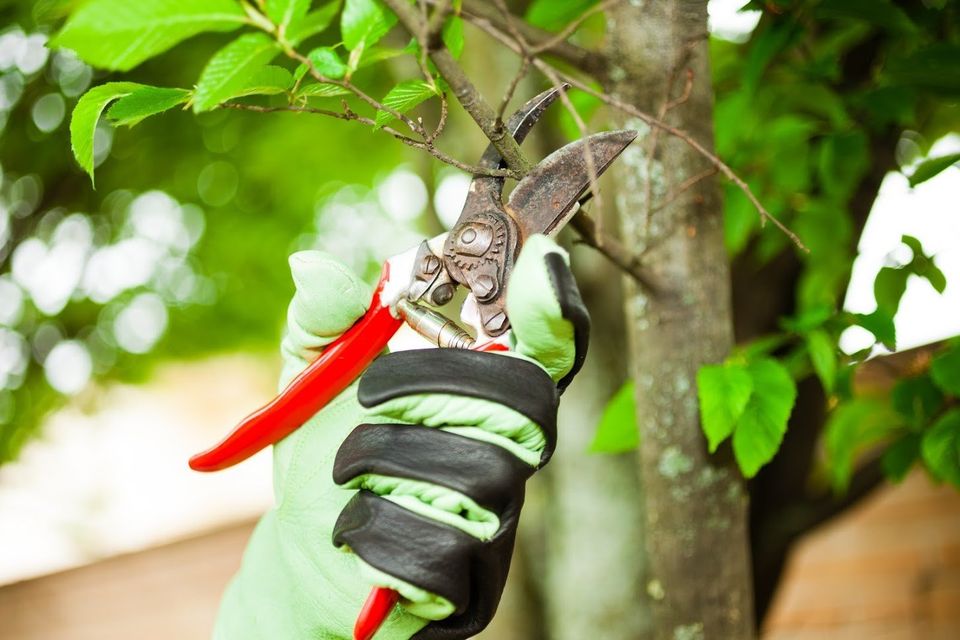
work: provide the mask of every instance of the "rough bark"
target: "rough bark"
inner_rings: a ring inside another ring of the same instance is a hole
[[[729,267],[723,243],[719,191],[714,179],[699,180],[686,197],[676,198],[662,209],[655,206],[671,189],[710,168],[704,158],[676,139],[655,135],[643,122],[629,120],[618,123],[642,133],[616,166],[620,187],[617,202],[623,241],[642,253],[661,287],[657,296],[649,296],[625,279],[625,311],[631,372],[636,381],[637,415],[641,431],[640,466],[644,495],[647,562],[646,591],[653,617],[653,639],[748,638],[753,636],[752,599],[747,527],[747,495],[742,480],[729,459],[708,455],[700,427],[695,376],[701,364],[723,360],[733,343]],[[706,2],[685,0],[622,3],[608,13],[609,90],[647,112],[658,113],[671,99],[677,102],[665,118],[712,147],[712,94],[707,46]],[[690,95],[682,99],[687,68],[691,74]]]

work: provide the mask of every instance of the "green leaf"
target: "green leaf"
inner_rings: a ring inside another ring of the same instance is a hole
[[[411,52],[406,48],[401,49],[381,47],[372,47],[374,48],[364,50],[357,68],[368,67],[382,61],[392,59],[400,56],[407,55]]]
[[[915,120],[916,92],[909,87],[897,86],[885,86],[865,90],[862,94],[853,96],[852,103],[859,108],[864,109],[878,125],[893,123],[906,126]]]
[[[325,30],[330,25],[340,8],[340,0],[335,0],[326,4],[321,8],[315,11],[309,13],[301,20],[289,27],[286,36],[288,42],[295,46],[310,37]]]
[[[430,98],[437,95],[436,91],[423,80],[407,80],[393,87],[381,101],[384,106],[389,107],[400,113],[405,113]],[[393,115],[385,111],[379,110],[376,116],[376,126],[381,127],[387,124],[394,119]]]
[[[550,30],[559,30],[575,19],[599,0],[535,0],[527,9],[525,17],[528,22],[535,26]]]
[[[792,317],[785,317],[780,320],[781,326],[786,330],[796,333],[807,333],[822,326],[828,320],[834,315],[834,309],[828,305],[815,305],[803,310]]]
[[[265,0],[265,6],[266,14],[279,29],[281,34],[285,34],[288,27],[292,24],[296,24],[305,17],[309,8],[311,0]]]
[[[710,452],[715,452],[720,443],[733,434],[736,424],[743,414],[753,390],[753,381],[750,374],[744,365],[733,363],[727,363],[722,365],[708,365],[701,367],[697,374],[698,394],[702,419],[702,428],[707,438]]]
[[[907,423],[914,427],[921,427],[927,424],[940,408],[943,402],[943,395],[930,378],[924,375],[901,379],[893,388],[891,392],[891,403],[895,410],[906,419]]]
[[[784,50],[796,39],[800,31],[796,20],[787,18],[782,20],[770,21],[764,26],[757,30],[751,39],[743,68],[743,83],[749,93],[753,93],[759,85],[760,80],[771,61]]]
[[[307,56],[318,72],[325,77],[333,79],[342,79],[346,74],[348,69],[334,49],[330,47],[322,47],[311,50]]]
[[[955,153],[928,159],[919,164],[909,178],[910,187],[914,187],[934,177],[949,168],[960,162],[960,153]]]
[[[788,336],[779,333],[777,334],[771,334],[758,337],[745,344],[737,345],[734,350],[735,354],[747,360],[753,360],[768,355],[783,345],[788,340]]]
[[[896,350],[896,331],[892,316],[883,310],[879,308],[870,314],[853,314],[856,324],[871,332],[875,337],[875,339],[888,349],[892,351]]]
[[[766,358],[750,363],[747,368],[753,383],[753,391],[734,432],[733,439],[734,454],[742,473],[747,477],[753,477],[760,468],[772,459],[780,447],[796,397],[796,387],[786,368],[775,360]]]
[[[907,433],[889,446],[882,456],[881,461],[882,468],[886,477],[895,482],[900,483],[920,456],[921,444],[921,435],[916,433]]]
[[[834,490],[840,493],[846,490],[853,470],[856,457],[861,451],[889,436],[892,431],[901,425],[901,420],[886,404],[872,398],[857,398],[849,402],[839,405],[829,416],[825,429],[825,449],[830,462],[829,469]]]
[[[863,175],[870,165],[869,143],[867,137],[859,130],[836,132],[823,138],[820,149],[818,173],[822,187],[828,194],[844,201],[850,196]]]
[[[913,258],[907,267],[914,274],[926,279],[937,292],[942,294],[946,287],[946,278],[942,271],[935,264],[932,257],[924,253],[921,243],[917,238],[907,235],[903,235],[901,241],[909,247],[913,254]]]
[[[322,83],[312,83],[301,87],[297,94],[298,97],[316,97],[321,98],[347,95],[351,92],[337,85]]]
[[[232,98],[253,95],[273,95],[283,93],[293,85],[293,77],[291,73],[282,67],[271,65],[267,65],[254,72],[244,85],[237,88],[233,93]]]
[[[960,56],[960,44],[948,42],[938,42],[922,49],[916,50],[901,58],[895,58],[897,50],[891,50],[890,59],[886,66],[886,74],[893,83],[915,88],[935,94],[953,97],[960,95],[960,66],[956,63]]]
[[[931,364],[931,376],[933,380],[940,389],[949,394],[960,397],[960,345],[955,345],[947,351],[937,356]]]
[[[874,280],[874,294],[878,309],[882,310],[885,314],[891,317],[896,315],[902,297],[905,291],[910,272],[904,268],[882,267]]]
[[[806,335],[806,340],[810,359],[814,369],[826,390],[831,393],[835,387],[837,369],[838,349],[836,344],[824,330],[815,330]]]
[[[196,86],[192,109],[198,113],[212,109],[228,99],[238,96],[261,68],[271,61],[280,51],[278,44],[264,33],[251,33],[242,35],[216,53],[207,63]]]
[[[578,90],[572,90],[567,94],[570,101],[585,123],[589,123],[591,119],[602,103],[600,99],[588,93]],[[565,136],[570,140],[578,140],[581,136],[580,131],[575,121],[566,108],[557,112],[558,116],[559,124]]]
[[[589,448],[589,452],[600,453],[620,453],[633,450],[638,446],[640,437],[636,416],[636,410],[634,398],[634,384],[631,379],[621,387],[610,400],[605,408],[597,429],[596,434]]]
[[[362,44],[365,48],[371,46],[381,39],[392,27],[396,23],[397,17],[385,8],[378,0],[346,0],[343,12],[341,16],[341,33],[344,46],[349,50],[353,50]]]
[[[455,59],[460,57],[464,48],[465,41],[464,40],[463,21],[461,17],[457,15],[453,15],[445,22],[442,32],[442,39],[446,47],[450,53]]]
[[[107,113],[114,125],[134,126],[147,117],[161,113],[188,101],[191,92],[186,89],[145,86],[120,99],[113,105]]]
[[[91,178],[94,183],[94,138],[97,124],[102,113],[109,103],[128,95],[146,86],[137,83],[127,82],[113,82],[94,87],[85,93],[79,100],[72,113],[70,125],[71,146],[74,156],[81,167]]]
[[[955,408],[944,415],[924,434],[921,446],[921,453],[926,466],[935,477],[960,488],[960,409]]]
[[[178,43],[199,33],[209,31],[231,31],[247,23],[248,19],[239,3],[232,0],[92,0],[83,4],[71,15],[63,29],[52,39],[51,46],[73,49],[82,60],[94,66],[114,70],[129,70],[144,61],[169,49]]]

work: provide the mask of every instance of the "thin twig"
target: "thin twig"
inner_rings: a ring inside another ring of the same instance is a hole
[[[603,207],[599,189],[597,185],[598,174],[594,157],[589,145],[585,145],[583,150],[585,163],[588,172],[589,188],[601,214],[598,218],[595,227],[596,244],[600,245],[605,239],[602,228],[602,213]],[[519,47],[522,61],[521,71],[525,73],[526,69],[524,65],[529,64],[533,57],[529,43],[511,21],[509,9],[506,4],[505,0],[494,0],[499,11]],[[578,127],[581,137],[587,137],[587,127],[576,108],[570,100],[566,92],[566,85],[555,76],[549,78],[559,93],[561,101]],[[501,109],[505,109],[507,98],[501,103]],[[500,115],[502,119],[502,110]]]
[[[530,61],[529,57],[522,57],[520,66],[508,85],[506,89],[497,111],[497,118],[499,122],[503,122],[503,119],[510,102],[514,95],[520,83],[527,74],[530,66]]]
[[[288,56],[306,66],[310,75],[320,83],[331,84],[343,88],[362,100],[377,111],[384,111],[407,125],[411,131],[425,138],[427,134],[421,125],[409,117],[392,108],[385,105],[368,95],[357,86],[346,80],[333,79],[322,75],[310,59],[292,49],[288,49],[285,51]]]
[[[565,41],[582,26],[584,22],[592,16],[607,10],[624,1],[622,0],[607,0],[597,4],[585,11],[569,23],[554,36],[544,40],[533,46],[529,46],[528,50],[531,54],[536,55],[549,51]],[[512,21],[506,18],[505,20],[509,25]]]
[[[521,62],[520,67],[508,86],[498,108],[497,115],[497,121],[502,123],[507,108],[520,82],[528,73],[531,56],[527,54],[526,40],[519,31],[514,23],[510,20],[511,14],[504,0],[494,0],[497,9],[505,21],[508,29],[516,41],[521,44]]]
[[[718,172],[717,168],[712,166],[700,173],[683,181],[674,189],[659,203],[652,208],[653,213],[660,211],[678,198],[686,191],[702,180],[714,175]]]
[[[447,18],[453,9],[451,0],[439,0],[435,5],[434,12],[425,23],[424,30],[427,42],[431,42],[432,39],[441,33]]]
[[[439,160],[472,175],[483,175],[497,177],[507,177],[515,179],[519,177],[515,172],[509,169],[491,169],[465,163],[449,155],[437,148],[430,142],[413,139],[388,126],[379,126],[381,130],[408,146],[425,151]],[[228,102],[220,104],[218,108],[264,113],[287,112],[316,114],[346,121],[357,122],[372,127],[378,127],[375,120],[355,113],[347,107],[343,112],[307,106],[295,105],[269,106],[242,103]]]
[[[571,220],[570,225],[580,235],[580,242],[595,249],[623,271],[634,279],[639,285],[652,294],[658,293],[659,289],[655,284],[651,275],[644,269],[640,257],[625,247],[617,240],[609,236],[601,239],[596,228],[595,221],[581,211]]]
[[[473,21],[477,19],[489,21],[499,29],[506,30],[512,26],[522,33],[525,39],[535,46],[545,41],[554,39],[556,35],[533,26],[521,19],[511,15],[509,19],[504,19],[497,9],[487,0],[464,0],[461,15],[467,19]],[[575,45],[564,40],[541,52],[545,55],[549,55],[590,73],[597,74],[602,73],[604,65],[602,56],[596,52]],[[434,3],[441,0],[427,0]]]
[[[711,152],[684,130],[672,126],[649,114],[644,112],[614,96],[598,91],[568,74],[564,73],[537,57],[532,59],[532,64],[548,78],[554,75],[578,89],[625,113],[634,117],[648,125],[659,129],[681,140],[706,159],[724,176],[743,192],[762,218],[771,222],[793,242],[802,251],[809,253],[809,250],[798,236],[770,213],[761,203],[745,181],[715,154]],[[522,46],[507,34],[496,27],[487,19],[472,17],[470,22],[521,56],[523,53]]]
[[[684,90],[681,96],[675,100],[670,98],[680,69],[687,63],[693,47],[689,44],[683,48],[679,57],[668,76],[663,103],[657,115],[657,120],[664,121],[668,112],[687,101],[692,91],[694,76],[692,70],[687,68],[687,76]],[[651,133],[649,147],[646,156],[646,163],[644,191],[644,215],[645,237],[650,238],[651,228],[654,210],[653,203],[653,171],[661,129],[653,128]]]
[[[424,140],[431,144],[443,133],[446,125],[448,114],[448,102],[446,98],[446,94],[440,94],[440,113],[435,130]]]
[[[598,184],[599,177],[593,152],[588,145],[584,145],[583,153],[589,181],[589,189],[592,194],[597,210],[596,223],[596,240],[598,247],[609,240],[609,236],[604,233],[604,209],[602,196]],[[566,86],[556,74],[546,74],[552,85],[560,90],[560,98],[563,105],[574,121],[582,137],[586,137],[588,133],[587,127],[575,106],[567,95]]]

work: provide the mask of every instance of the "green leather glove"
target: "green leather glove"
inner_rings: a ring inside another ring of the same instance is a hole
[[[589,320],[566,264],[566,254],[546,237],[534,236],[525,243],[508,286],[506,309],[512,325],[514,346],[506,355],[447,349],[414,350],[380,356],[363,376],[303,426],[274,447],[275,506],[256,526],[238,573],[225,593],[214,635],[219,639],[350,639],[355,619],[372,586],[396,588],[402,599],[378,633],[377,640],[467,638],[481,630],[493,616],[506,578],[526,478],[549,459],[555,445],[557,394],[577,372],[585,354]],[[370,288],[330,255],[301,251],[289,259],[297,291],[288,311],[288,332],[281,345],[284,361],[281,388],[362,315],[370,299]]]

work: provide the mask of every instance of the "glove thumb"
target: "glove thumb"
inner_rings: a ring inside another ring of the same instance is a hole
[[[332,342],[357,321],[365,312],[370,300],[371,289],[345,265],[330,254],[318,251],[301,251],[290,255],[289,263],[296,290],[287,312],[287,332],[281,344],[284,368],[281,378],[281,387],[317,356],[324,346]]]
[[[506,308],[516,343],[514,351],[539,363],[557,383],[562,391],[580,368],[586,355],[590,324],[589,316],[568,266],[568,254],[545,235],[533,235],[525,242],[514,268],[506,294]]]

